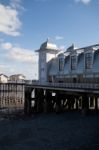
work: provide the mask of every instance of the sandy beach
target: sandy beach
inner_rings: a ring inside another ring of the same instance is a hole
[[[0,150],[98,150],[99,148],[99,115],[95,115],[83,116],[80,113],[76,112],[64,112],[66,113],[58,114],[53,113],[51,114],[41,114],[35,115],[31,117],[26,117],[14,119],[1,119],[0,124]]]

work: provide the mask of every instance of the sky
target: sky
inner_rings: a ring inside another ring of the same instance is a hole
[[[91,45],[95,44],[99,44],[99,0],[0,0],[0,74],[3,73],[9,76],[13,74],[24,74],[27,79],[38,79],[38,55],[35,50],[39,49],[41,44],[49,38],[51,42],[55,43],[58,47],[65,50],[73,43],[75,44],[75,47],[82,47]]]

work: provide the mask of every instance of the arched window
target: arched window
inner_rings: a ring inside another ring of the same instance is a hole
[[[59,58],[59,71],[63,71],[64,69],[64,58]]]
[[[85,69],[91,69],[92,67],[93,57],[92,56],[92,52],[87,52],[89,53],[85,53]]]
[[[76,58],[77,60],[76,55],[72,56],[71,57],[71,70],[75,70],[76,68],[77,62]]]

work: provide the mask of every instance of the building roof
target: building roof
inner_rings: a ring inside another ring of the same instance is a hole
[[[1,77],[2,75],[6,77],[7,79],[8,77],[8,76],[4,74],[0,74]]]
[[[74,50],[74,44],[71,45],[71,46],[67,48],[66,52],[72,52],[70,51]]]
[[[99,44],[94,44],[96,45],[92,45],[80,48],[74,49],[76,50],[80,50],[89,49],[87,50],[92,49],[96,49],[94,50],[99,49]]]
[[[24,78],[26,77],[22,74],[13,74],[15,75],[11,75],[10,77],[19,76],[23,76]]]
[[[57,49],[57,46],[56,45],[51,43],[48,41],[45,42],[41,45],[40,49]]]
[[[47,51],[52,52],[53,51],[55,53],[59,52],[59,50],[57,46],[55,46],[57,45],[50,42],[49,41],[48,39],[47,41],[41,44],[40,49],[36,50],[36,52],[47,50]]]
[[[64,53],[64,54],[72,52],[76,51],[74,52],[80,53],[86,50],[86,51],[89,50],[95,50],[99,49],[99,44],[92,45],[84,47],[79,48],[75,48],[73,43],[70,47],[68,47]]]

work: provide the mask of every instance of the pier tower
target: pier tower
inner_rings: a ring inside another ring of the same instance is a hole
[[[47,77],[48,67],[48,63],[51,59],[55,58],[56,54],[60,51],[59,50],[56,45],[51,43],[51,41],[50,43],[48,39],[47,41],[42,44],[40,48],[41,49],[36,50],[36,52],[39,52],[39,81],[43,83],[43,82],[47,82]]]

